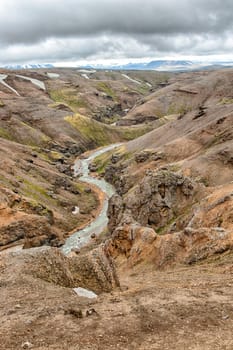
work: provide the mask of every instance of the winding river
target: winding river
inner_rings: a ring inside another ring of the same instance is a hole
[[[121,145],[121,143],[113,144],[114,145],[107,146],[92,153],[88,158],[84,159],[79,159],[75,162],[74,167],[74,172],[75,176],[81,175],[78,179],[86,183],[92,184],[96,186],[104,193],[105,197],[103,205],[101,211],[96,219],[83,229],[76,232],[69,237],[66,241],[62,248],[61,248],[64,254],[68,254],[72,248],[80,248],[86,244],[90,240],[92,233],[99,234],[104,230],[107,225],[108,221],[107,215],[108,203],[109,198],[115,193],[114,187],[108,183],[103,179],[99,179],[91,176],[88,167],[92,160],[93,160],[98,156]]]

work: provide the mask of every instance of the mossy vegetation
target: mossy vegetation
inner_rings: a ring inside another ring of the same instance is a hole
[[[10,140],[13,140],[13,136],[11,134],[8,130],[1,127],[0,128],[0,137],[3,138]]]
[[[41,184],[33,182],[26,178],[22,179],[21,189],[23,193],[23,195],[27,197],[32,198],[32,200],[38,203],[39,202],[44,200],[55,201],[48,195],[47,191],[49,191],[45,188],[44,184]]]
[[[108,151],[110,152],[105,152],[104,154],[100,155],[94,159],[93,163],[96,167],[97,170],[96,170],[99,175],[103,174],[107,165],[110,161],[112,155],[112,151]]]
[[[132,140],[139,137],[148,132],[152,130],[153,128],[152,126],[148,124],[149,125],[144,125],[128,127],[120,127],[117,129],[120,134],[123,138],[123,140],[128,141]]]
[[[111,134],[108,129],[107,126],[82,115],[78,114],[74,114],[76,115],[65,117],[65,120],[81,133],[83,137],[87,140],[91,141],[97,145],[102,146],[111,143]],[[118,136],[116,135],[112,135],[114,140],[114,136]]]
[[[138,85],[138,88],[137,86],[136,91],[140,93],[142,95],[148,95],[149,90],[150,92],[150,88],[149,86],[145,84],[140,84],[142,85]]]
[[[64,158],[64,156],[62,155],[63,154],[57,151],[50,151],[49,155],[49,159],[50,158],[53,160],[59,160]]]
[[[110,86],[110,85],[104,82],[99,82],[96,87],[97,87],[97,89],[103,92],[107,95],[111,97],[113,100],[117,102],[118,100],[118,98],[116,94]]]
[[[81,133],[81,134],[86,140],[91,142],[98,146],[103,146],[112,143],[122,141],[126,141],[131,140],[142,135],[151,130],[150,126],[130,127],[115,127],[106,125],[102,123],[96,121],[80,114],[76,114],[74,115],[65,117],[65,120]]]
[[[39,130],[37,130],[31,126],[24,122],[20,121],[18,122],[20,123],[13,124],[9,126],[5,127],[0,127],[0,137],[4,138],[8,140],[16,142],[33,147],[40,146],[45,146],[50,140],[50,138]]]
[[[33,147],[40,146],[45,146],[50,140],[50,138],[39,130],[38,130],[34,128],[28,124],[22,121],[19,121],[18,123],[5,127],[0,127],[0,137],[16,142]]]
[[[87,106],[87,104],[85,100],[79,96],[76,89],[72,88],[66,88],[68,89],[54,90],[50,90],[49,92],[51,99],[57,103],[62,103],[66,105],[71,108],[74,112],[78,112],[80,108],[86,108]]]
[[[167,224],[163,226],[159,226],[161,227],[155,229],[156,233],[159,235],[163,235],[167,233],[167,231],[171,226],[177,219],[177,217],[172,217],[167,223]]]
[[[229,98],[225,97],[221,99],[219,103],[221,105],[229,104],[233,104],[233,98]]]
[[[192,106],[189,105],[184,103],[171,103],[169,106],[168,111],[167,109],[167,113],[168,115],[177,114],[184,114],[192,110]]]
[[[120,161],[124,161],[131,158],[132,154],[133,153],[127,152],[125,150],[125,146],[122,145],[115,149],[104,153],[98,156],[94,159],[93,163],[96,167],[97,168],[96,172],[101,175],[102,174],[104,173],[107,165],[111,162],[111,158],[113,154],[116,156],[118,156]]]

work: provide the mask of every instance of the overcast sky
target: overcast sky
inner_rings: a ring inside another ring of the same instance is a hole
[[[165,58],[212,56],[229,59],[233,59],[233,0],[0,0],[0,64],[36,62],[59,62],[92,61],[99,62],[103,60],[120,61]]]

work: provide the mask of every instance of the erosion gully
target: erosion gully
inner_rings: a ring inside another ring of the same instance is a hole
[[[107,215],[108,203],[109,198],[115,193],[114,187],[108,183],[103,179],[99,179],[95,177],[91,176],[90,172],[88,168],[89,164],[98,156],[115,148],[120,146],[121,142],[117,144],[113,144],[100,149],[93,152],[88,158],[75,160],[74,169],[74,176],[80,176],[79,180],[86,183],[91,184],[97,187],[104,195],[104,199],[101,210],[97,218],[91,222],[88,226],[74,233],[68,238],[64,244],[61,249],[63,253],[67,255],[74,248],[80,248],[86,244],[90,239],[92,234],[94,233],[97,235],[99,234],[106,228],[108,221]]]

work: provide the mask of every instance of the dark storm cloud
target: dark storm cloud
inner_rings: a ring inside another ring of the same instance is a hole
[[[193,54],[201,53],[203,41],[212,53],[228,51],[232,43],[229,39],[233,33],[233,23],[232,19],[233,7],[233,0],[114,0],[9,0],[0,2],[0,48],[4,48],[6,53],[0,52],[0,60],[9,59],[16,59],[15,53],[24,60],[43,56],[45,60],[51,58],[63,59],[83,58],[117,55],[121,57],[138,57],[158,53],[182,53],[191,50]]]

